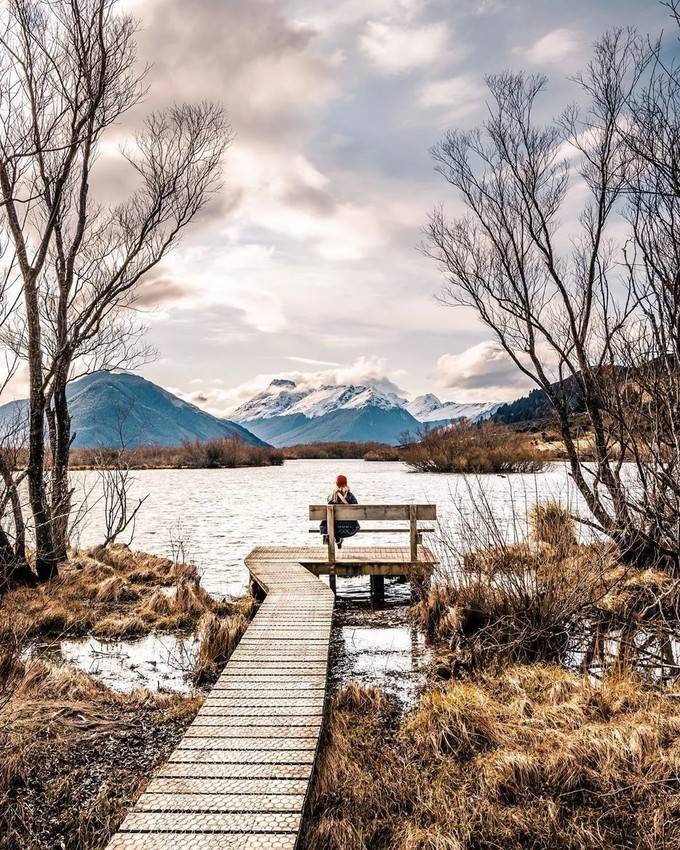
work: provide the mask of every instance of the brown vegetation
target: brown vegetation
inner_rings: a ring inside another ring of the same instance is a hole
[[[59,576],[35,587],[13,589],[0,597],[0,850],[52,850],[57,847],[95,849],[104,847],[151,774],[173,749],[200,705],[201,699],[139,690],[124,694],[114,692],[70,664],[52,664],[38,657],[27,660],[29,647],[36,636],[93,634],[106,637],[134,636],[158,629],[196,629],[200,643],[194,675],[196,683],[215,678],[242,636],[257,604],[250,597],[234,602],[214,600],[201,587],[195,566],[137,552],[121,544],[73,554],[59,569]]]
[[[306,444],[298,444],[286,447],[281,450],[286,459],[363,459],[369,461],[400,461],[400,452],[398,448],[384,443],[374,442],[335,441],[333,442],[321,442]]]
[[[680,620],[680,580],[658,569],[641,570],[621,564],[617,549],[610,543],[581,544],[577,540],[574,521],[569,512],[553,501],[534,506],[530,514],[530,538],[524,542],[510,544],[500,543],[466,552],[458,568],[453,564],[445,581],[431,588],[414,609],[414,617],[428,636],[447,645],[446,666],[454,670],[482,669],[490,664],[537,660],[559,662],[582,654],[585,669],[600,654],[606,634],[615,635],[619,657],[632,649],[636,635],[657,632],[663,644],[662,632]]]
[[[115,693],[70,665],[56,666],[37,659],[24,663],[18,660],[16,644],[0,643],[0,850],[52,850],[56,847],[97,849],[103,847],[157,766],[166,759],[199,707],[202,700],[141,690],[125,694]]]
[[[0,642],[14,634],[20,634],[26,637],[79,635],[90,633],[100,637],[123,637],[145,634],[153,630],[194,629],[206,612],[222,616],[236,615],[250,617],[255,603],[250,597],[234,602],[213,599],[201,586],[194,564],[178,563],[160,557],[132,551],[126,546],[115,545],[74,554],[60,567],[59,576],[37,587],[22,587],[11,590],[0,596]]]
[[[510,427],[487,421],[477,424],[461,422],[431,430],[425,430],[418,435],[418,441],[409,443],[400,449],[402,460],[411,468],[420,472],[456,473],[494,473],[535,472],[543,468],[546,458],[532,443],[530,438],[515,431]]]
[[[236,438],[227,437],[211,441],[187,443],[176,447],[144,446],[125,450],[125,464],[128,469],[182,468],[227,468],[281,465],[284,461],[284,456],[281,450],[265,446],[250,445]],[[71,467],[79,469],[107,468],[112,467],[119,462],[120,449],[92,449],[78,448],[71,451]]]
[[[303,847],[309,850],[568,850],[635,847],[639,850],[674,848],[680,845],[680,747],[680,700],[645,685],[625,675],[595,684],[552,665],[512,665],[498,674],[479,674],[473,682],[465,679],[426,691],[415,711],[399,723],[396,708],[380,691],[352,685],[334,699],[311,802],[311,815]]]

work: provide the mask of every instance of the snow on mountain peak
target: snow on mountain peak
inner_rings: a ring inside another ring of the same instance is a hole
[[[440,409],[443,405],[440,399],[432,393],[427,393],[417,397],[406,405],[406,409],[417,419]]]
[[[268,388],[240,406],[232,415],[233,419],[243,422],[280,416],[303,415],[308,418],[315,418],[343,409],[358,409],[368,406],[373,406],[386,410],[404,406],[404,401],[394,394],[383,392],[372,386],[358,385],[324,385],[317,388],[301,388],[291,381],[278,379],[270,384]]]

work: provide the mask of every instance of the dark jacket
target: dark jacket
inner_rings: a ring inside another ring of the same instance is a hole
[[[334,526],[335,539],[352,537],[358,532],[360,527],[358,522],[353,520],[336,520]],[[348,504],[359,504],[353,493],[349,490],[346,500]],[[342,500],[337,496],[334,500],[329,495],[328,504],[343,504]],[[320,530],[323,535],[327,534],[327,523],[324,519],[320,524]]]

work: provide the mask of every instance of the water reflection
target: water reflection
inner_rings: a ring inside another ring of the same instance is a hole
[[[386,580],[384,601],[378,605],[371,600],[367,576],[354,579],[338,579],[336,604],[331,642],[331,685],[332,691],[350,681],[381,687],[398,698],[405,709],[414,704],[425,683],[426,670],[431,654],[423,636],[409,620],[410,584],[395,580]]]
[[[36,650],[41,654],[47,654],[73,664],[114,690],[129,691],[139,687],[183,693],[189,693],[194,690],[190,675],[195,663],[199,643],[193,635],[151,634],[135,640],[101,640],[91,636],[83,639],[65,640],[55,645],[40,645]]]

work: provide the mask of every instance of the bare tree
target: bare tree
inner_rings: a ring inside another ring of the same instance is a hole
[[[124,154],[139,186],[127,202],[110,208],[92,198],[91,183],[100,143],[107,129],[144,98],[145,73],[136,70],[135,22],[116,12],[116,0],[73,0],[57,4],[42,0],[9,0],[6,27],[0,35],[0,185],[4,213],[3,223],[15,253],[24,309],[15,322],[12,346],[27,359],[30,378],[27,479],[36,537],[36,568],[41,579],[54,575],[58,561],[65,556],[71,497],[68,481],[68,460],[72,438],[66,391],[69,380],[82,368],[119,366],[134,352],[135,327],[124,312],[134,304],[136,289],[146,273],[160,261],[218,186],[221,155],[231,136],[221,108],[214,104],[180,105],[149,116],[133,147]],[[51,453],[50,487],[45,480],[45,426],[47,421]]]
[[[483,127],[471,133],[451,132],[433,149],[438,170],[461,194],[469,214],[450,222],[440,209],[431,216],[427,251],[441,263],[447,277],[444,299],[473,307],[517,367],[545,392],[555,410],[573,477],[593,517],[586,520],[615,540],[628,561],[680,565],[678,519],[680,500],[678,417],[678,305],[680,262],[678,219],[680,148],[678,141],[680,94],[676,70],[662,65],[660,48],[630,31],[615,31],[598,41],[591,63],[576,81],[589,102],[585,112],[570,108],[545,126],[534,118],[547,81],[542,77],[507,73],[489,78],[490,116]],[[572,409],[575,395],[585,411],[592,436],[594,463],[586,463],[581,456]],[[577,234],[565,234],[562,219],[578,191],[587,197],[579,213]],[[636,462],[632,474],[625,461]]]
[[[130,492],[135,480],[130,467],[125,424],[131,412],[131,409],[124,409],[119,406],[117,410],[117,423],[118,441],[116,446],[99,449],[95,457],[95,464],[102,492],[105,532],[103,545],[107,546],[116,542],[122,535],[127,534],[129,546],[134,537],[137,514],[149,495],[131,501]]]

